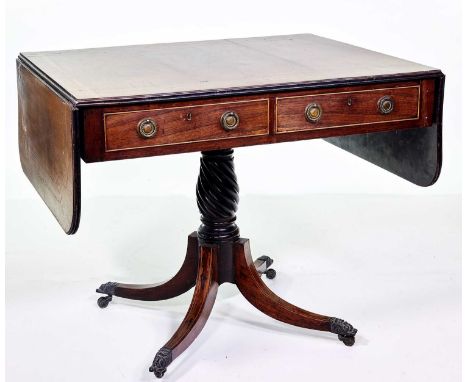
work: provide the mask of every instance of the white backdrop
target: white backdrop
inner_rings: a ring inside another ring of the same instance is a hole
[[[151,303],[117,300],[104,312],[96,308],[94,288],[104,281],[153,282],[169,277],[183,261],[186,235],[198,226],[195,192],[199,153],[82,165],[82,225],[76,236],[65,236],[21,171],[17,147],[17,107],[15,62],[18,52],[297,33],[313,33],[439,68],[446,74],[444,114],[444,162],[440,180],[430,188],[419,188],[320,140],[235,149],[236,165],[241,191],[239,222],[242,234],[250,238],[255,256],[266,254],[273,256],[278,277],[267,284],[273,291],[306,309],[347,319],[359,329],[354,348],[346,348],[332,335],[283,325],[252,309],[232,285],[223,286],[207,326],[191,347],[168,369],[166,381],[247,380],[266,381],[303,380],[312,377],[332,381],[341,380],[427,382],[460,381],[461,213],[461,13],[459,1],[291,0],[284,2],[240,0],[230,3],[211,0],[186,1],[10,0],[7,5],[6,96],[6,217],[7,375],[10,381],[154,381],[147,368],[157,349],[169,338],[187,310],[191,292],[173,300]]]
[[[461,7],[458,1],[415,1],[401,0],[382,3],[371,0],[345,1],[332,0],[319,2],[294,0],[282,3],[241,0],[229,4],[211,0],[187,1],[97,1],[81,0],[78,4],[60,0],[17,0],[7,2],[7,114],[6,127],[7,149],[7,198],[37,197],[20,168],[17,146],[17,109],[15,59],[20,51],[37,51],[148,43],[299,33],[313,33],[442,69],[446,76],[444,119],[444,154],[442,174],[437,184],[427,189],[419,188],[320,140],[236,149],[236,164],[242,194],[358,193],[447,194],[459,193],[461,188],[461,84]],[[150,195],[183,194],[194,199],[194,186],[197,174],[199,153],[140,159],[82,166],[83,197],[118,195]]]

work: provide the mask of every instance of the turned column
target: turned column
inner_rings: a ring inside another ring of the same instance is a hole
[[[198,207],[201,214],[201,224],[198,230],[198,237],[201,243],[216,243],[231,242],[239,239],[239,229],[235,222],[239,199],[239,188],[237,182],[237,178],[234,169],[233,149],[224,149],[226,150],[206,151],[202,152],[200,160],[200,171],[196,188],[197,202]]]

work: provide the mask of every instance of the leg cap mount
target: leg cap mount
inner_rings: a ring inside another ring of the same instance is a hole
[[[353,346],[355,342],[355,337],[357,330],[352,325],[347,322],[343,320],[338,318],[332,317],[330,320],[330,332],[338,334],[338,339],[343,342],[347,346]]]

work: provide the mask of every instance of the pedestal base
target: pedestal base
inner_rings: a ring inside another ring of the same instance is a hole
[[[165,283],[146,285],[123,284],[114,282],[109,282],[100,286],[96,292],[108,295],[98,299],[98,305],[103,308],[107,306],[114,296],[136,300],[153,301],[168,299],[180,295],[195,286],[192,302],[184,319],[173,336],[157,353],[149,370],[158,378],[162,377],[171,363],[192,343],[203,328],[210,314],[217,294],[218,286],[225,282],[235,283],[242,294],[252,305],[274,319],[296,326],[335,333],[345,345],[352,347],[357,330],[351,325],[343,320],[310,312],[290,304],[273,293],[260,278],[262,274],[268,275],[273,260],[263,255],[254,262],[251,256],[249,240],[240,238],[232,242],[213,244],[200,241],[196,232],[189,235],[186,259],[181,268],[174,277]],[[270,272],[270,279],[275,276]]]
[[[163,284],[137,285],[111,282],[101,285],[97,292],[108,295],[98,300],[98,305],[103,308],[107,306],[114,295],[125,298],[150,301],[165,300],[179,295],[196,286],[190,307],[183,321],[171,339],[158,351],[150,368],[157,378],[161,378],[169,365],[176,358],[193,342],[204,326],[212,309],[219,285],[225,282],[236,284],[243,296],[255,307],[271,317],[289,324],[306,328],[336,333],[346,346],[354,345],[354,337],[357,331],[353,326],[340,319],[321,315],[306,311],[283,300],[272,292],[261,280],[261,275],[266,274],[267,278],[275,278],[276,272],[270,268],[273,260],[263,255],[254,262],[251,256],[248,239],[239,238],[239,229],[236,223],[236,214],[239,197],[239,189],[234,169],[233,149],[206,152],[202,152],[199,175],[196,190],[198,207],[200,211],[202,223],[197,232],[192,233],[188,239],[187,255],[181,268],[173,278]]]

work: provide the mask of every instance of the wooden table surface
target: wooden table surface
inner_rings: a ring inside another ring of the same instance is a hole
[[[436,71],[436,69],[333,40],[309,34],[294,35],[144,45],[46,52],[22,53],[21,57],[32,64],[65,91],[73,102],[80,103],[143,96],[162,96],[174,94],[214,93],[231,89],[248,89],[288,87],[330,81],[357,79]]]
[[[64,51],[21,53],[18,58],[19,146],[23,170],[65,231],[70,234],[78,229],[80,213],[80,160],[94,162],[197,151],[204,151],[317,138],[322,138],[401,177],[421,186],[427,186],[435,182],[440,172],[442,153],[442,108],[444,75],[437,69],[310,34],[71,50]],[[222,122],[228,114],[236,122],[231,129]],[[381,105],[386,99],[389,110],[382,110]],[[317,120],[310,117],[314,113],[318,115]]]

